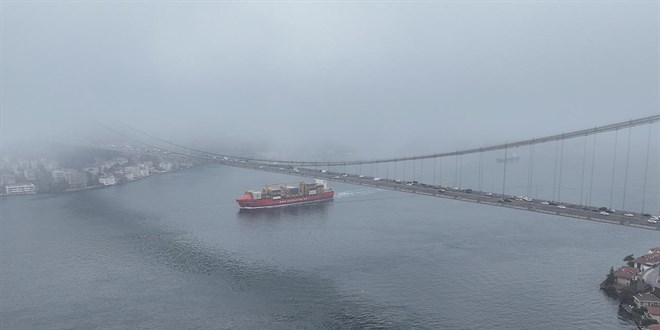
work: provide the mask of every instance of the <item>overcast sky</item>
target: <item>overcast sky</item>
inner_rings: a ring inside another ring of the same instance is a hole
[[[659,96],[659,1],[623,2],[421,2],[307,3],[285,2],[192,2],[89,3],[87,2],[1,2],[1,132],[3,146],[24,141],[98,135],[95,119],[115,126],[118,119],[160,136],[183,142],[226,140],[266,145],[269,150],[309,150],[321,146],[344,146],[351,151],[391,155],[452,150],[563,132],[660,113]]]

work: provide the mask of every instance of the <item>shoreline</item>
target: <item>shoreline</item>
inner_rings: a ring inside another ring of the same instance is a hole
[[[141,177],[133,180],[122,182],[117,183],[112,185],[101,185],[89,186],[82,188],[67,189],[67,190],[56,192],[38,192],[34,193],[22,194],[6,194],[0,193],[0,199],[29,196],[42,195],[54,195],[67,194],[79,192],[96,190],[106,188],[128,184],[146,179],[152,177],[159,175],[173,173],[184,170],[197,167],[202,165],[196,165],[190,167],[184,168],[180,168],[175,170],[162,172],[156,172],[147,176]]]

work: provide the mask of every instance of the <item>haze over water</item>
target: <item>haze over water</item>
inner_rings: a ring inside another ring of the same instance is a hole
[[[151,177],[137,182],[91,191],[54,195],[15,196],[1,199],[0,240],[0,319],[2,328],[284,328],[346,328],[355,327],[477,329],[575,329],[579,328],[628,329],[633,325],[617,316],[617,302],[603,295],[598,286],[611,266],[618,265],[626,254],[640,254],[659,242],[657,232],[342,184],[330,184],[337,191],[334,203],[241,213],[233,200],[241,191],[272,182],[297,181],[301,178],[219,166],[208,166]]]

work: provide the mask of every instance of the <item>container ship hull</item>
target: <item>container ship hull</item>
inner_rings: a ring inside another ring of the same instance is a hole
[[[334,195],[334,191],[324,192],[324,193],[315,195],[285,198],[275,200],[271,199],[252,199],[252,196],[248,195],[242,195],[236,200],[241,209],[251,209],[272,208],[311,203],[323,202],[332,200]]]
[[[261,190],[250,190],[239,196],[236,201],[241,209],[256,209],[282,207],[286,206],[320,202],[333,200],[334,192],[327,187],[327,181],[318,179],[313,183],[309,183],[301,182],[296,184],[272,185],[267,185]]]

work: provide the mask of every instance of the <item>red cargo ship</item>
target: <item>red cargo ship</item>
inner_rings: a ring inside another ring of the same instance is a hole
[[[335,192],[328,188],[327,181],[317,179],[314,183],[276,184],[266,185],[261,191],[257,190],[250,190],[239,196],[236,200],[241,209],[254,209],[280,207],[299,204],[319,202],[332,200]]]

